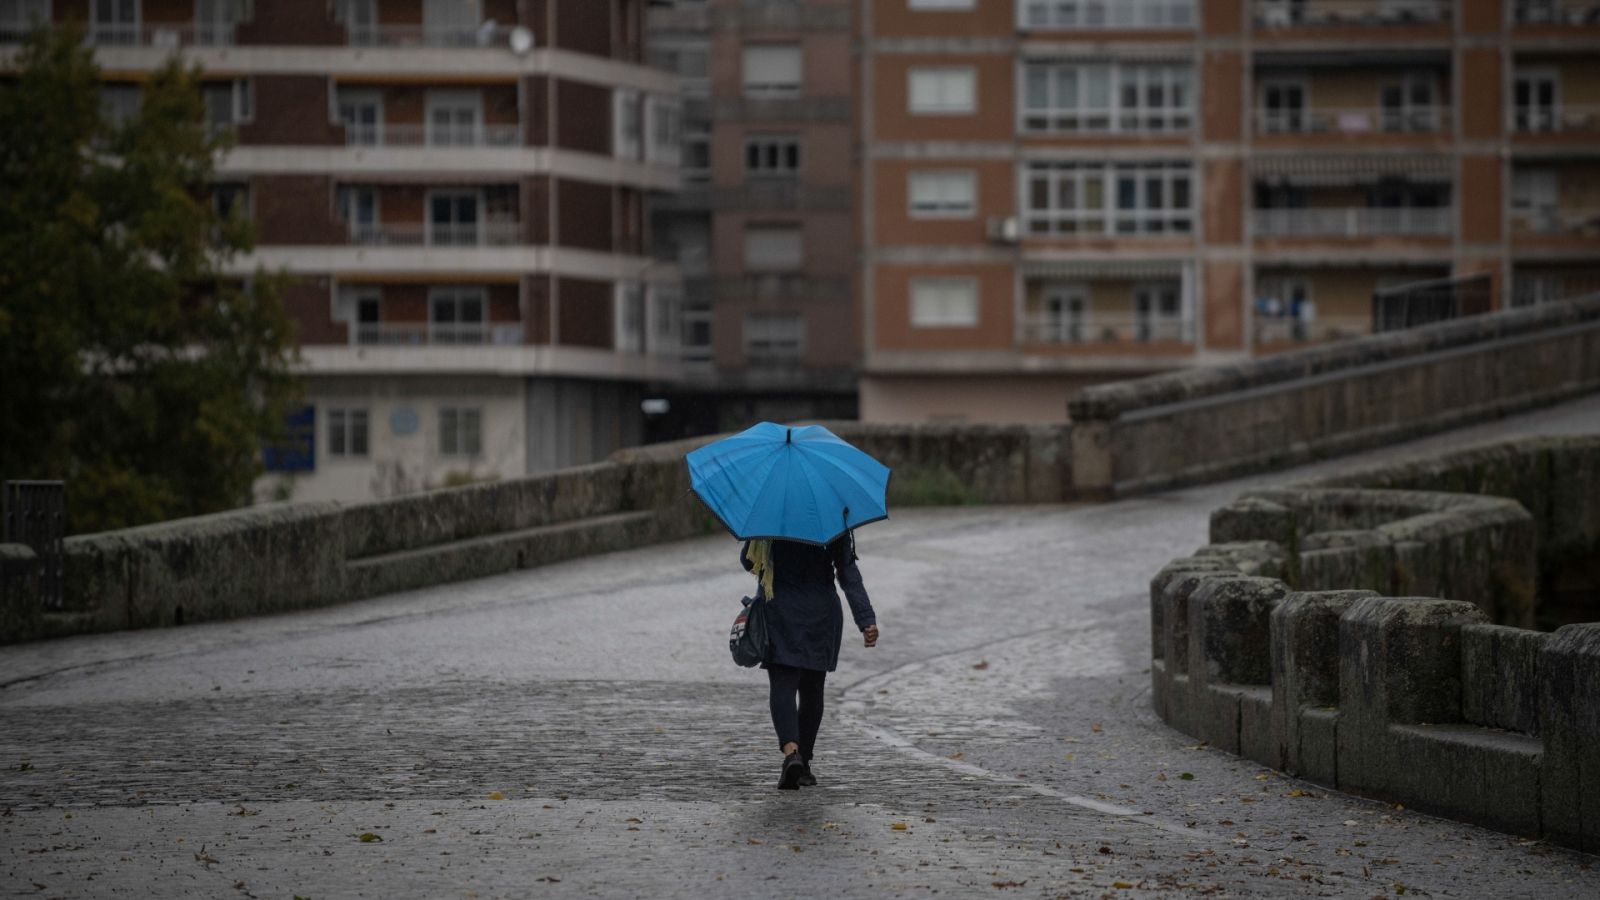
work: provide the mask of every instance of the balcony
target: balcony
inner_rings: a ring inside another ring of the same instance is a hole
[[[1523,235],[1534,235],[1542,237],[1600,237],[1600,209],[1592,208],[1574,209],[1543,209],[1527,211],[1512,211],[1510,220],[1513,232]]]
[[[1258,107],[1255,111],[1255,127],[1257,136],[1280,135],[1328,135],[1351,136],[1447,133],[1451,126],[1451,109],[1445,106],[1402,108],[1349,108],[1271,109]]]
[[[501,48],[507,46],[510,34],[515,26],[497,25],[492,22],[487,22],[475,27],[453,28],[435,28],[417,25],[382,25],[352,26],[347,29],[350,46],[382,47]]]
[[[1544,26],[1600,26],[1600,3],[1593,0],[1515,0],[1512,6],[1512,19],[1516,25]]]
[[[358,224],[351,227],[349,243],[366,246],[419,247],[423,246],[456,247],[488,246],[493,247],[515,246],[524,243],[524,232],[520,222],[485,222],[477,223],[422,224],[418,223],[372,224]]]
[[[1443,237],[1451,234],[1454,215],[1453,209],[1448,207],[1360,207],[1342,208],[1253,209],[1253,224],[1256,237],[1311,237],[1364,238],[1390,236],[1421,237]]]
[[[1512,131],[1520,135],[1600,135],[1600,105],[1563,105],[1559,107],[1519,107],[1511,110],[1508,126]]]
[[[1023,315],[1018,322],[1018,342],[1023,345],[1088,345],[1103,344],[1192,343],[1194,339],[1194,323],[1192,319],[1160,316],[1089,314],[1077,317],[1061,314],[1036,313]]]
[[[1324,29],[1443,25],[1451,20],[1453,2],[1449,0],[1255,0],[1253,7],[1253,21],[1257,30]]]
[[[1190,0],[1027,0],[1018,3],[1018,25],[1021,30],[1181,30],[1193,29],[1196,24],[1195,3]]]
[[[86,42],[99,47],[129,47],[146,46],[161,49],[174,49],[182,47],[223,47],[234,46],[236,25],[232,23],[198,24],[191,22],[146,22],[139,25],[99,23],[88,26],[85,35]],[[11,24],[0,24],[0,43],[16,41],[27,31],[25,25],[15,32]]]
[[[515,124],[495,124],[475,126],[450,126],[345,124],[347,146],[432,147],[517,147],[523,144],[522,126]]]
[[[445,322],[368,322],[353,326],[351,332],[354,344],[365,346],[484,345],[516,345],[522,343],[523,329],[521,323]]]
[[[1260,317],[1253,320],[1254,343],[1258,345],[1278,344],[1316,343],[1362,336],[1372,333],[1371,317],[1335,316],[1314,318],[1309,321],[1291,317],[1264,318]]]

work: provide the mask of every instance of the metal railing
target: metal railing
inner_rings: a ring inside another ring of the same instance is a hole
[[[1298,28],[1372,26],[1425,25],[1443,24],[1451,20],[1453,3],[1449,0],[1254,0],[1253,19],[1257,28],[1266,30]]]
[[[167,49],[192,46],[231,46],[235,44],[236,24],[196,24],[192,22],[171,23],[147,22],[140,25],[100,23],[88,25],[85,32],[85,41],[96,46],[149,46]],[[8,24],[0,24],[0,43],[15,40]],[[20,32],[25,35],[28,27],[24,24]]]
[[[1257,209],[1253,211],[1253,223],[1256,236],[1275,237],[1315,236],[1320,237],[1417,236],[1441,236],[1451,234],[1454,211],[1448,207],[1352,208]]]
[[[1293,110],[1256,108],[1255,116],[1257,134],[1318,134],[1419,133],[1442,132],[1450,127],[1450,109],[1444,106],[1400,108],[1317,108]]]
[[[1515,107],[1509,111],[1509,128],[1518,133],[1595,132],[1600,132],[1600,105],[1564,105],[1555,108],[1533,107]]]
[[[1550,209],[1512,212],[1510,217],[1513,229],[1520,232],[1544,235],[1583,235],[1600,236],[1600,209],[1583,208],[1579,209]]]
[[[489,47],[498,48],[506,46],[512,27],[484,23],[476,27],[441,28],[413,25],[347,25],[348,43],[353,46],[384,47],[435,47],[456,48]]]
[[[353,327],[353,343],[366,346],[480,345],[513,345],[522,343],[522,325],[517,323],[453,322],[382,322],[378,323],[361,323]]]
[[[1373,331],[1370,317],[1339,316],[1321,317],[1305,320],[1289,316],[1271,318],[1257,317],[1252,321],[1256,344],[1301,342],[1306,343],[1323,342],[1367,335]]]
[[[1512,8],[1513,21],[1517,24],[1530,25],[1600,25],[1600,3],[1593,0],[1517,0]]]
[[[346,124],[346,144],[352,146],[507,147],[522,145],[522,126],[515,124],[491,124],[472,126]]]
[[[1024,315],[1018,324],[1018,341],[1026,345],[1048,345],[1061,344],[1189,342],[1194,341],[1194,323],[1192,319],[1131,314],[1115,315],[1087,313],[1081,316],[1034,313]]]
[[[38,595],[47,609],[61,609],[64,604],[64,541],[66,526],[64,481],[6,481],[0,503],[3,514],[3,527],[0,531],[0,541],[29,545],[38,559],[37,581]]]
[[[1191,0],[1018,0],[1019,28],[1024,29],[1119,30],[1152,29],[1188,29],[1196,26],[1196,3]]]
[[[1566,271],[1552,270],[1513,273],[1510,306],[1518,307],[1557,301],[1600,293],[1600,268],[1580,268]]]
[[[350,243],[367,246],[436,246],[453,247],[476,246],[512,246],[522,243],[524,233],[520,222],[484,222],[474,223],[423,224],[419,223],[372,224],[353,225],[350,230]]]

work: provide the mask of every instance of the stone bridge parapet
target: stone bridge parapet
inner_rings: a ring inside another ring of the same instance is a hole
[[[1254,492],[1213,512],[1210,545],[1165,567],[1151,582],[1153,699],[1156,710],[1167,723],[1217,747],[1325,785],[1600,853],[1600,436],[1515,442],[1273,491]],[[1542,601],[1555,593],[1565,598],[1550,609]]]

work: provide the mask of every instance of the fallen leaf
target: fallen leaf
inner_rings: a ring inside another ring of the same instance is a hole
[[[978,663],[973,665],[972,668],[976,670],[986,670],[990,665],[987,660],[983,660]]]
[[[1117,881],[1113,883],[1113,887],[1117,889],[1131,889],[1135,886],[1131,883],[1121,881]]]
[[[1181,780],[1190,781],[1194,780],[1195,776],[1191,773],[1187,772],[1183,772],[1179,776]]]
[[[500,791],[494,791],[489,794],[487,799],[496,800],[496,801],[505,799],[504,794]]]
[[[948,758],[954,760],[959,760],[964,758],[964,751],[959,751],[949,755]]]
[[[1091,725],[1091,731],[1095,733],[1102,733],[1102,727],[1100,723],[1095,723]]]
[[[895,822],[890,826],[892,830],[899,831],[905,831],[908,829],[908,825],[903,822]]]
[[[1004,889],[1024,886],[1027,882],[1025,880],[1021,881],[997,881],[991,883],[997,889]]]
[[[625,822],[631,824],[642,824],[642,819],[635,817],[631,817],[627,819],[626,818]]]
[[[363,843],[382,842],[384,838],[371,832],[365,832],[359,835],[358,840]]]

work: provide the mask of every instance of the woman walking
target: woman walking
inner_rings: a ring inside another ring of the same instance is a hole
[[[759,583],[756,602],[763,602],[770,643],[764,666],[769,675],[771,716],[784,759],[777,787],[789,791],[818,783],[810,767],[824,710],[824,686],[827,673],[836,669],[842,638],[843,617],[835,580],[842,588],[866,647],[875,647],[879,635],[875,616],[857,566],[853,534],[847,531],[823,546],[786,540],[753,540],[745,543],[740,555],[743,566],[756,575]]]

